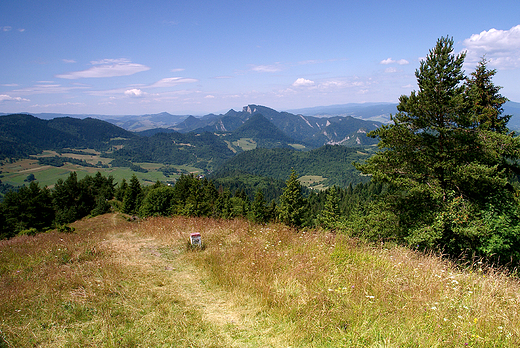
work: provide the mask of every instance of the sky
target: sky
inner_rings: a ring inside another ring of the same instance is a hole
[[[465,69],[468,75],[483,56],[489,61],[488,67],[497,70],[493,82],[502,87],[501,93],[512,101],[520,101],[520,0],[473,1],[385,1],[243,0],[109,1],[1,0],[0,5],[0,112],[136,115],[166,112],[177,115],[219,113],[251,104],[264,105],[280,111],[307,107],[366,102],[398,102],[398,97],[417,89],[415,70],[441,36],[453,37],[455,53],[466,52]]]

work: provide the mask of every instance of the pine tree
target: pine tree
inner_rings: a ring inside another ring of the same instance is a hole
[[[489,130],[503,134],[508,132],[507,125],[512,115],[502,115],[503,110],[502,105],[508,100],[499,93],[501,87],[494,85],[491,78],[496,74],[496,70],[491,70],[487,69],[487,61],[484,57],[478,64],[476,69],[466,81],[467,90],[466,92],[469,97],[470,106],[474,117],[474,121],[478,127],[484,130]]]
[[[305,209],[305,201],[302,192],[302,188],[296,173],[293,169],[289,178],[286,182],[286,187],[281,195],[278,207],[278,217],[280,221],[288,225],[297,227],[302,225]]]
[[[267,222],[268,218],[267,208],[265,200],[262,192],[259,188],[255,194],[255,198],[252,204],[251,211],[251,217],[254,222],[259,223],[263,223]]]
[[[379,138],[379,152],[364,163],[356,165],[363,173],[371,175],[373,180],[387,185],[387,193],[377,206],[384,210],[379,215],[393,216],[386,220],[397,222],[392,228],[394,238],[403,239],[411,244],[431,248],[440,248],[449,253],[472,252],[489,255],[493,253],[509,254],[516,253],[511,246],[518,240],[518,219],[514,217],[514,205],[505,204],[509,210],[497,214],[497,197],[510,201],[512,197],[508,190],[508,179],[516,169],[516,162],[520,156],[520,140],[507,132],[506,124],[509,117],[501,117],[501,106],[506,99],[498,94],[499,89],[490,82],[494,72],[486,69],[485,62],[481,62],[470,79],[466,79],[463,71],[464,53],[455,55],[453,51],[453,38],[440,38],[416,72],[419,90],[413,92],[408,96],[401,96],[397,114],[392,117],[393,124],[384,125],[368,135]],[[510,221],[509,227],[490,233],[490,221],[501,217]]]
[[[3,227],[4,230],[2,238],[8,238],[23,230],[34,228],[40,231],[51,227],[54,219],[55,215],[52,203],[52,197],[50,191],[47,187],[40,188],[38,182],[34,181],[28,186],[23,186],[17,191],[10,191],[5,195],[4,200],[1,204],[1,209],[5,225]]]
[[[318,217],[318,224],[325,228],[332,230],[336,228],[340,217],[339,200],[336,189],[334,186],[327,190],[326,202],[324,208]]]
[[[143,197],[143,192],[139,180],[135,174],[133,174],[127,189],[124,196],[122,208],[122,212],[128,214],[137,214],[139,210]]]

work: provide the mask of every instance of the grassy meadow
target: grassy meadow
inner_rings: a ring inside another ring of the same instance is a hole
[[[74,223],[75,233],[52,232],[0,241],[0,347],[352,347],[520,347],[520,283],[517,278],[477,262],[456,266],[441,258],[398,247],[373,246],[351,238],[322,231],[296,231],[280,224],[256,225],[244,220],[220,220],[187,217],[157,218],[130,222],[122,214],[107,214]],[[201,232],[204,245],[202,250],[188,248],[187,241],[192,232]]]
[[[134,173],[140,180],[144,184],[153,184],[158,180],[162,182],[175,181],[181,174],[174,174],[167,177],[159,170],[164,165],[155,163],[134,163],[147,170],[147,173],[133,171],[127,167],[120,167],[100,168],[83,166],[75,164],[67,163],[60,167],[38,164],[37,157],[52,157],[56,156],[73,158],[86,161],[88,163],[95,165],[99,161],[106,165],[113,159],[100,157],[100,153],[95,153],[92,149],[92,153],[88,154],[65,153],[59,154],[54,151],[45,151],[42,155],[34,156],[34,158],[18,160],[13,163],[0,163],[0,179],[4,183],[10,184],[14,186],[21,186],[28,183],[24,182],[28,175],[33,174],[41,186],[53,187],[58,179],[66,180],[70,172],[75,171],[78,175],[78,179],[81,179],[88,175],[94,176],[99,170],[104,176],[112,175],[116,183],[124,179],[129,180]],[[188,173],[203,173],[202,169],[191,166],[183,165],[172,166],[179,172]]]

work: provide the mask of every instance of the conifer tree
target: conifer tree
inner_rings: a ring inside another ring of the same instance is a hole
[[[327,190],[326,202],[324,208],[318,217],[318,223],[322,226],[327,229],[335,229],[337,226],[340,217],[339,200],[336,189],[334,186]]]
[[[265,200],[262,192],[259,188],[255,194],[255,198],[252,204],[251,215],[253,221],[257,223],[263,223],[267,222],[268,218],[267,208]]]
[[[133,174],[127,189],[124,196],[122,208],[122,212],[128,214],[137,214],[139,210],[143,197],[143,192],[139,180],[135,174]]]
[[[483,57],[478,64],[476,69],[466,81],[467,90],[466,92],[469,98],[470,107],[473,115],[475,124],[482,130],[489,130],[503,134],[508,132],[507,125],[512,115],[502,115],[503,110],[502,105],[508,100],[499,93],[501,87],[494,85],[491,78],[496,74],[496,70],[488,70],[487,65],[488,61]]]
[[[124,196],[128,187],[128,184],[125,178],[124,177],[120,183],[119,183],[115,189],[114,195],[116,200],[122,202],[124,198]]]
[[[302,188],[295,170],[293,169],[289,178],[286,182],[286,187],[281,195],[278,207],[278,217],[280,221],[288,225],[297,227],[302,225],[305,207],[305,201],[302,192]]]
[[[2,228],[4,232],[0,238],[8,238],[23,230],[31,228],[35,228],[40,231],[51,227],[54,219],[55,215],[52,203],[52,197],[50,191],[47,187],[40,188],[36,181],[32,181],[29,186],[23,186],[17,191],[10,191],[5,195],[4,200],[1,204],[2,219],[5,224]]]
[[[416,72],[419,90],[399,98],[398,113],[392,117],[392,123],[381,127],[368,135],[379,138],[380,152],[356,167],[364,173],[371,175],[373,180],[387,184],[387,193],[378,205],[382,210],[380,216],[391,214],[393,218],[386,219],[398,224],[387,229],[393,230],[393,238],[404,239],[411,244],[431,248],[439,248],[451,254],[463,252],[483,254],[520,255],[519,232],[519,224],[516,215],[518,204],[503,204],[501,209],[497,204],[498,200],[512,202],[513,198],[508,189],[508,180],[516,168],[516,162],[520,156],[520,140],[506,131],[507,116],[501,116],[501,106],[507,100],[498,94],[499,88],[494,86],[491,81],[494,71],[488,71],[484,61],[480,63],[470,79],[466,79],[463,71],[464,53],[454,55],[453,50],[453,39],[442,37],[429,53]],[[509,221],[499,229],[492,227],[498,221]]]

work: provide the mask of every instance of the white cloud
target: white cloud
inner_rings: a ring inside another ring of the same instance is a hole
[[[65,87],[58,84],[48,83],[43,83],[34,86],[20,89],[14,90],[16,92],[20,92],[23,94],[49,94],[64,93],[68,93],[74,90],[81,89],[85,89],[90,88],[85,86]]]
[[[322,82],[319,86],[321,89],[332,88],[340,88],[345,86],[346,84],[345,82],[341,81],[324,81],[326,82]]]
[[[394,67],[390,67],[386,69],[385,68],[385,73],[396,73],[397,71],[398,70]]]
[[[409,64],[409,61],[405,60],[407,59],[393,60],[392,58],[388,58],[386,59],[381,61],[380,64],[386,65],[390,64],[394,64],[405,65]]]
[[[68,102],[64,103],[46,104],[37,104],[29,106],[32,108],[45,108],[61,106],[86,106],[86,104],[84,103],[77,103]]]
[[[13,84],[3,84],[0,86],[9,87],[16,87],[19,85],[15,83],[11,83]]]
[[[147,94],[146,93],[139,89],[129,89],[131,90],[126,90],[124,93],[125,95],[130,97],[137,98],[143,97]]]
[[[314,85],[314,81],[308,80],[303,78],[299,78],[291,85],[294,87],[307,87],[312,86]]]
[[[181,72],[185,70],[186,69],[181,68],[177,68],[175,69],[171,69],[171,72]]]
[[[106,59],[98,61],[93,61],[90,63],[94,66],[86,70],[79,71],[58,75],[55,77],[67,79],[90,78],[117,77],[115,76],[128,76],[140,72],[149,70],[150,68],[141,64],[133,63],[127,59],[121,58],[123,59]]]
[[[20,102],[25,101],[27,102],[31,100],[29,100],[24,98],[18,97],[12,97],[8,95],[0,95],[0,102],[4,102],[5,101],[10,102],[8,101]]]
[[[260,72],[277,72],[282,70],[279,64],[277,63],[278,64],[270,65],[261,65],[253,66],[252,69],[253,71]]]
[[[12,29],[12,27],[10,26],[2,26],[4,27],[0,27],[1,30],[5,32],[13,30]]]
[[[63,59],[61,60],[65,63],[76,63],[76,61],[71,59]]]
[[[490,64],[496,67],[505,69],[520,68],[520,24],[508,30],[503,30],[491,29],[487,31],[483,31],[479,34],[473,34],[470,38],[463,40],[467,53],[467,62],[474,63],[484,56],[489,60]]]
[[[177,77],[173,77],[171,78],[165,78],[160,80],[149,86],[147,86],[151,88],[156,87],[171,87],[184,83],[191,83],[199,81],[197,79],[189,78]]]
[[[208,99],[213,99],[216,97],[213,95],[207,95],[203,98]]]

